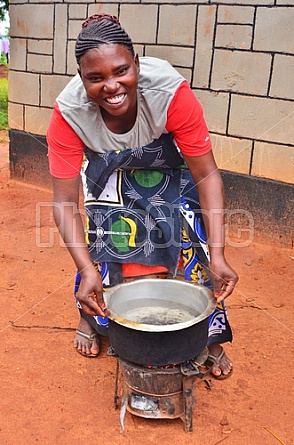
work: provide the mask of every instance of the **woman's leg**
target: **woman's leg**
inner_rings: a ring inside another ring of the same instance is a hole
[[[85,356],[91,357],[95,357],[99,355],[100,346],[99,335],[85,319],[80,315],[80,320],[76,331],[76,335],[73,344],[76,349],[80,353]]]
[[[79,323],[76,332],[76,336],[74,340],[73,344],[77,351],[83,355],[89,357],[97,357],[99,353],[100,347],[99,335],[107,335],[108,322],[108,318],[103,318],[99,316],[92,317],[84,313],[78,301],[76,299],[76,303],[79,311],[80,317]],[[101,267],[97,264],[96,266],[97,272],[101,274],[103,280],[107,281],[107,266],[106,264]],[[78,291],[81,279],[79,272],[77,272],[76,275],[74,294]]]

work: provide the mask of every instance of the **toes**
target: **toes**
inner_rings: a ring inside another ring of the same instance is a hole
[[[91,352],[88,344],[84,344],[82,347],[81,351],[83,351],[81,352],[87,355],[89,355]]]
[[[217,377],[221,375],[222,374],[222,370],[217,366],[213,366],[211,370],[212,374],[216,376]]]
[[[98,355],[99,353],[99,340],[96,338],[90,341],[83,338],[79,338],[78,335],[77,336],[73,342],[73,345],[81,354],[86,355]]]
[[[221,370],[224,375],[228,375],[231,372],[232,368],[232,363],[231,361],[227,359],[225,362],[226,363],[220,364],[220,366]]]
[[[225,364],[220,364],[219,371],[220,369],[220,374],[228,375],[230,372],[232,368],[231,364],[229,363]]]
[[[77,350],[83,354],[90,354],[90,347],[86,344],[88,343],[84,343],[84,341],[80,340],[77,338],[76,338],[73,343],[73,345]]]
[[[221,377],[222,376],[228,376],[232,371],[232,366],[227,367],[223,366],[220,364],[221,365],[216,365],[212,367],[211,371],[212,375],[213,375],[217,378]]]
[[[90,353],[93,353],[91,354],[97,355],[99,352],[99,346],[97,341],[95,340],[97,339],[93,340],[92,347],[91,345]]]
[[[227,357],[225,353],[224,352],[214,356],[214,361],[213,365],[211,369],[211,373],[217,378],[222,379],[222,376],[225,377],[231,374],[233,367],[231,360]],[[214,351],[215,355],[217,352]]]

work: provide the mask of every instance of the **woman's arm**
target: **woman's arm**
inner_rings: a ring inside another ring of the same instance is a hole
[[[189,168],[198,190],[198,193],[210,250],[210,268],[214,284],[214,290],[218,301],[222,300],[232,293],[234,287],[238,280],[237,274],[235,272],[226,261],[224,254],[225,241],[224,218],[224,196],[222,180],[211,150],[211,143],[207,126],[203,114],[202,107],[191,90],[187,82],[183,82],[177,91],[172,101],[168,111],[166,129],[174,134],[175,139]]]
[[[200,204],[204,220],[205,227],[208,239],[208,243],[210,252],[210,268],[214,284],[214,290],[218,303],[231,294],[238,280],[237,274],[229,265],[226,260],[224,255],[225,241],[224,195],[222,180],[211,150],[209,152],[201,156],[183,156],[186,162],[197,186]]]
[[[89,315],[104,315],[102,310],[103,306],[102,285],[100,276],[97,272],[92,263],[85,240],[83,223],[79,209],[79,201],[80,173],[83,158],[84,144],[69,125],[64,119],[55,103],[47,134],[49,164],[52,177],[53,189],[54,194],[53,205],[54,219],[63,240],[81,275],[81,282],[76,297],[80,303],[85,313]]]
[[[104,316],[104,306],[101,277],[97,272],[91,260],[87,245],[85,242],[84,228],[79,208],[79,196],[80,176],[68,179],[63,179],[52,177],[54,197],[53,200],[53,209],[54,219],[61,236],[81,275],[82,280],[76,296],[81,305],[84,312],[90,315],[99,315]]]

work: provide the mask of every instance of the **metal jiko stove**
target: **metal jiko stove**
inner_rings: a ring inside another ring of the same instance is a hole
[[[196,396],[195,392],[196,380],[204,377],[210,373],[211,365],[207,360],[208,352],[206,347],[205,350],[194,359],[180,364],[164,366],[165,367],[142,366],[127,361],[116,356],[117,362],[114,401],[116,409],[120,406],[120,414],[121,432],[124,432],[124,421],[126,410],[134,415],[146,418],[159,419],[172,419],[179,418],[183,421],[185,432],[193,432],[193,408],[196,403]]]

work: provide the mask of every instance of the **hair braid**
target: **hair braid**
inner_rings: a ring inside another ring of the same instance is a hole
[[[126,31],[121,26],[117,17],[109,14],[102,13],[96,14],[86,19],[83,23],[81,32],[80,32],[76,41],[75,52],[77,63],[79,64],[82,56],[91,49],[96,48],[103,44],[118,44],[123,45],[130,51],[133,56],[135,55],[132,41]]]

